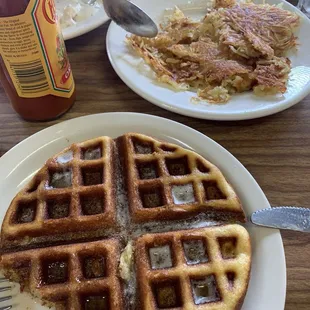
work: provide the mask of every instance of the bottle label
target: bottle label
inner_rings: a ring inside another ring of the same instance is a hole
[[[0,18],[0,53],[9,74],[17,92],[20,97],[29,98],[34,98],[49,95],[53,95],[67,98],[71,97],[74,90],[74,82],[69,61],[67,55],[65,46],[60,27],[58,25],[54,0],[30,0],[24,14],[11,17]]]

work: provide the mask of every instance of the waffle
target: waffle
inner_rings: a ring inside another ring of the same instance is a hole
[[[131,218],[134,222],[145,222],[156,220],[178,219],[199,213],[204,212],[216,218],[231,218],[241,221],[246,220],[241,204],[235,192],[226,180],[218,168],[196,153],[173,144],[166,143],[140,134],[127,134],[120,138],[120,142],[126,174],[129,203]]]
[[[237,309],[242,303],[248,282],[251,257],[249,235],[239,224],[201,228],[211,223],[208,219],[217,220],[216,225],[246,220],[239,199],[218,168],[197,154],[189,150],[139,134],[130,133],[115,139],[103,137],[72,145],[48,160],[42,169],[37,172],[29,184],[17,194],[10,205],[2,225],[1,236],[1,255],[0,268],[8,278],[21,284],[24,289],[45,302],[66,310],[100,310],[114,309],[148,310],[165,308],[182,309]],[[196,303],[196,293],[190,287],[202,287],[206,280],[215,300],[202,295],[202,302]],[[192,240],[198,240],[198,250],[205,256],[196,262],[186,260],[191,253]],[[163,262],[169,265],[152,268],[158,247],[163,249],[165,256]]]
[[[108,228],[116,226],[115,178],[115,166],[113,161],[115,153],[115,143],[110,137],[102,137],[71,146],[47,161],[43,168],[39,171],[25,188],[19,192],[12,202],[6,214],[2,227],[1,237],[2,249],[9,247],[22,247],[36,243],[50,244],[60,240],[86,239],[103,236],[107,232]]]
[[[58,246],[51,248],[34,249],[16,253],[8,253],[1,256],[1,267],[6,270],[5,275],[14,281],[22,283],[24,291],[28,291],[48,304],[56,304],[60,309],[75,310],[107,309],[120,310],[124,309],[123,299],[120,280],[117,276],[118,261],[114,259],[119,256],[120,249],[118,240],[113,239],[81,244]]]
[[[141,309],[149,309],[167,308],[192,310],[197,309],[205,310],[214,309],[240,309],[246,292],[250,273],[251,251],[249,236],[246,230],[238,225],[229,225],[225,226],[157,234],[147,234],[138,239],[135,246],[135,257]]]
[[[173,220],[190,217],[196,214],[203,213],[216,218],[244,221],[245,217],[239,199],[218,168],[197,154],[173,144],[162,142],[141,134],[127,134],[115,140],[108,137],[102,137],[73,145],[48,160],[44,166],[34,177],[28,186],[19,192],[10,205],[2,225],[1,238],[2,250],[14,247],[19,248],[30,247],[34,244],[51,244],[58,242],[102,237],[117,229],[116,202],[117,198],[116,187],[123,177],[121,172],[116,173],[117,157],[121,158],[127,186],[131,222],[140,223],[155,220]]]

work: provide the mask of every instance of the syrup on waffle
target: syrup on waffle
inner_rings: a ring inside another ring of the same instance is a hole
[[[16,195],[7,212],[1,230],[1,256],[0,267],[10,279],[18,282],[34,295],[47,302],[56,303],[67,310],[146,309],[237,309],[242,303],[248,282],[251,258],[249,235],[240,225],[229,225],[201,228],[210,225],[209,219],[219,219],[221,224],[246,220],[237,195],[217,168],[199,155],[189,150],[139,134],[127,134],[114,140],[108,137],[102,137],[73,145],[47,161],[46,165],[36,174],[28,186]]]
[[[117,157],[121,157],[127,182],[128,197],[131,222],[149,222],[153,220],[173,220],[189,217],[199,213],[204,213],[211,217],[244,221],[245,217],[239,199],[218,168],[197,154],[173,144],[162,142],[141,134],[126,134],[115,141],[107,136],[73,145],[47,161],[45,165],[35,176],[28,186],[17,194],[10,206],[2,226],[1,237],[2,251],[6,248],[30,246],[37,243],[51,244],[56,242],[80,239],[87,240],[104,236],[117,227],[116,210],[116,184],[122,177],[121,173],[116,173]]]
[[[108,137],[102,137],[81,143],[75,144],[47,161],[45,165],[34,177],[28,186],[18,193],[10,205],[2,225],[1,239],[2,249],[9,247],[22,247],[36,243],[48,244],[63,240],[86,239],[103,236],[107,233],[109,227],[116,227],[115,176],[115,167],[114,163],[115,153],[114,141]]]
[[[118,240],[114,239],[109,240],[78,244],[67,245],[28,250],[20,252],[3,254],[1,258],[1,267],[6,270],[5,275],[15,281],[23,284],[26,291],[48,303],[56,303],[59,308],[64,308],[68,310],[106,310],[111,309],[120,310],[124,309],[121,287],[121,283],[118,277],[118,262],[115,258],[120,256],[120,248]]]
[[[196,153],[173,144],[159,141],[147,136],[138,134],[128,134],[119,138],[119,142],[125,170],[131,219],[135,222],[148,222],[154,220],[178,219],[191,216],[198,213],[206,212],[212,217],[219,219],[228,218],[241,221],[246,220],[241,204],[236,194],[218,168]]]
[[[250,272],[251,252],[250,242],[248,232],[240,225],[227,225],[223,226],[181,231],[177,231],[165,233],[146,234],[137,239],[135,246],[135,261],[137,277],[139,280],[138,287],[141,305],[141,309],[159,309],[163,308],[184,309],[238,309],[241,305],[246,292]]]

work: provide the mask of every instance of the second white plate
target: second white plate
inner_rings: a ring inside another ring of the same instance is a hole
[[[297,103],[310,93],[310,59],[309,55],[310,43],[308,39],[308,35],[310,31],[310,20],[301,13],[293,6],[285,1],[277,0],[266,0],[266,3],[275,4],[283,2],[283,7],[289,11],[293,11],[301,16],[301,26],[297,33],[299,45],[298,51],[289,55],[293,68],[290,75],[287,92],[281,96],[277,96],[259,97],[250,92],[234,95],[227,104],[220,105],[216,104],[209,104],[204,101],[198,103],[192,99],[196,94],[191,91],[175,91],[163,84],[157,82],[148,66],[141,63],[141,58],[137,57],[125,44],[125,39],[128,33],[119,27],[115,23],[111,23],[107,37],[107,50],[112,65],[119,76],[132,90],[147,100],[165,109],[181,114],[204,119],[219,120],[240,120],[256,118],[276,113],[288,108]],[[158,24],[162,19],[165,9],[172,8],[177,5],[185,11],[186,15],[196,18],[201,17],[206,13],[206,1],[198,0],[160,0],[154,1],[134,0],[134,2],[148,13]]]
[[[109,20],[109,18],[105,12],[103,8],[100,8],[97,13],[92,16],[91,17],[76,24],[63,29],[62,31],[64,39],[64,40],[68,40],[82,35],[87,33],[97,28],[102,25]]]

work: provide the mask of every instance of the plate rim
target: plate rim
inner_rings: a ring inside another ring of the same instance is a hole
[[[254,178],[247,169],[243,166],[241,162],[227,150],[214,140],[200,132],[186,125],[166,118],[141,113],[127,112],[112,112],[108,113],[102,113],[83,116],[64,121],[48,127],[26,138],[12,148],[0,158],[0,171],[5,170],[10,170],[14,166],[13,172],[16,164],[18,168],[20,158],[24,159],[38,151],[36,148],[37,145],[46,146],[61,138],[70,137],[70,133],[63,135],[63,131],[69,127],[72,128],[71,132],[79,131],[79,128],[73,126],[80,122],[90,124],[92,123],[92,120],[97,119],[104,124],[103,118],[115,120],[118,117],[126,118],[130,117],[139,119],[148,118],[150,121],[155,120],[155,122],[163,122],[168,125],[174,126],[173,130],[182,129],[187,131],[189,135],[199,136],[203,139],[206,140],[226,156],[230,157],[236,167],[242,169],[242,173],[245,173],[246,176],[251,179],[252,184],[256,186],[259,194],[263,199],[270,206],[266,196]],[[286,258],[285,258],[283,241],[279,230],[272,230],[271,236],[276,237],[280,245],[278,256],[279,258],[279,264],[282,265],[281,281],[279,281],[279,285],[281,293],[278,294],[277,303],[283,307],[278,309],[284,309],[287,285],[286,281],[287,279]],[[9,175],[4,174],[3,182],[0,181],[0,186],[5,183],[4,181]],[[33,143],[32,147],[29,147],[27,152],[23,152],[27,147],[29,143]],[[54,136],[55,140],[49,140],[50,136]],[[11,165],[11,168],[6,169],[4,168]],[[18,154],[17,158],[13,159],[16,154]],[[163,131],[160,128],[158,134]],[[187,142],[181,140],[180,142],[186,143]]]
[[[113,36],[112,32],[114,31],[115,27],[119,27],[112,21],[108,28],[106,39],[106,48],[109,60],[114,70],[124,83],[138,95],[155,105],[167,110],[178,114],[202,119],[224,121],[232,121],[254,119],[263,117],[275,114],[285,110],[293,106],[303,100],[306,96],[310,94],[310,79],[301,91],[293,95],[285,104],[277,105],[273,107],[267,107],[254,111],[237,112],[237,113],[232,112],[228,113],[220,113],[208,111],[196,111],[186,107],[176,107],[156,97],[155,93],[146,93],[135,84],[133,79],[129,79],[120,69],[117,65],[117,61],[112,54],[111,44]],[[299,15],[308,26],[310,32],[310,19],[293,5],[285,0],[278,0],[292,8],[293,11]],[[268,3],[268,0],[265,2]]]
[[[110,20],[110,19],[105,12],[103,8],[100,8],[98,12],[89,18],[80,22],[76,24],[62,29],[62,31],[63,37],[65,41],[78,37],[87,33],[99,27],[105,23]]]

